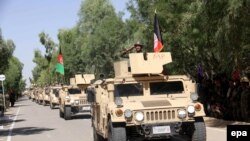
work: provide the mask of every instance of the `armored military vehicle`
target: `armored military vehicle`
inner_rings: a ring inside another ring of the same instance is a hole
[[[33,102],[37,102],[37,100],[38,88],[36,87],[34,87],[32,91],[31,98],[31,99]]]
[[[42,103],[45,107],[47,104],[50,104],[50,88],[49,87],[45,87],[44,89],[43,87],[42,96],[42,102],[41,105]]]
[[[36,100],[38,104],[42,104],[43,102],[43,91],[44,93],[43,88],[38,88],[37,92],[36,93]]]
[[[205,115],[203,105],[197,101],[198,97],[196,90],[196,85],[187,75],[166,75],[163,71],[163,65],[172,62],[171,54],[168,52],[158,53],[133,53],[129,54],[129,60],[120,61],[114,63],[115,77],[95,81],[87,91],[89,99],[88,99],[92,104],[92,122],[94,137],[94,141],[100,141],[104,139],[111,141],[143,140],[146,139],[166,139],[171,138],[174,136],[185,136],[193,141],[206,141],[206,130],[203,118]]]
[[[30,87],[27,92],[27,95],[29,99],[32,99],[32,96],[31,98],[33,87]]]
[[[50,98],[50,108],[53,109],[55,108],[55,106],[59,105],[59,98],[58,100],[59,95],[59,91],[60,91],[62,87],[60,86],[51,86],[50,89],[49,100]]]
[[[89,103],[87,101],[87,96],[85,92],[86,88],[91,84],[91,80],[92,80],[95,78],[93,74],[87,74],[81,75],[83,74],[77,74],[79,75],[75,75],[75,78],[71,78],[70,81],[71,86],[63,86],[62,89],[59,94],[59,105],[60,117],[65,117],[63,118],[67,120],[72,118],[70,117],[73,115],[88,113],[90,114],[90,112],[91,108]]]

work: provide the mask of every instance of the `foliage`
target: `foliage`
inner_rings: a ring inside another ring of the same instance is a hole
[[[57,78],[56,77],[55,69],[57,53],[56,48],[57,45],[54,42],[49,36],[49,35],[43,32],[39,33],[40,43],[44,46],[46,51],[45,55],[42,55],[41,51],[38,49],[37,48],[34,52],[34,56],[33,61],[36,65],[34,69],[32,70],[33,78],[31,81],[37,85],[42,87],[45,86],[50,85],[50,84],[55,82]]]
[[[52,57],[53,52],[55,49],[55,44],[51,38],[50,39],[49,35],[44,32],[42,32],[39,34],[40,42],[43,46],[44,44],[44,46],[46,50],[45,58],[49,61],[47,62],[50,62]]]
[[[4,39],[1,33],[1,28],[0,30],[0,73],[3,73],[8,67],[8,61],[11,57],[15,48],[15,45],[13,41],[11,40],[6,40],[8,41],[4,40]]]
[[[9,66],[5,73],[6,79],[5,84],[6,82],[6,89],[9,90],[11,89],[15,91],[16,92],[20,92],[18,93],[22,92],[22,89],[23,91],[25,87],[24,80],[22,80],[22,73],[23,65],[17,58],[12,56],[9,60]]]
[[[19,59],[13,56],[13,53],[15,49],[15,45],[13,41],[11,40],[4,40],[4,39],[1,33],[1,29],[0,32],[0,74],[4,74],[6,76],[6,80],[4,82],[5,86],[5,90],[8,92],[11,88],[12,89],[17,93],[19,94],[23,91],[24,91],[26,84],[25,85],[25,80],[23,80],[22,75],[23,64],[19,61]]]
[[[199,64],[203,67],[204,72],[207,77],[211,77],[215,73],[225,72],[228,76],[238,67],[243,75],[250,74],[250,65],[248,60],[250,60],[250,41],[249,37],[250,29],[250,1],[244,0],[192,0],[188,1],[184,0],[177,0],[173,1],[169,0],[164,1],[160,0],[147,1],[141,0],[130,0],[127,4],[127,8],[131,15],[130,19],[122,20],[121,13],[116,14],[114,9],[108,0],[86,0],[82,2],[78,15],[80,19],[72,29],[61,29],[58,34],[59,45],[62,49],[65,71],[65,79],[67,80],[77,73],[93,73],[97,76],[102,73],[107,76],[114,76],[113,67],[113,62],[120,59],[120,51],[124,48],[128,48],[138,41],[142,42],[145,46],[144,50],[147,52],[153,52],[153,24],[154,12],[156,9],[164,42],[164,51],[169,51],[172,53],[173,63],[166,65],[167,70],[169,74],[188,74],[193,77],[197,77],[197,68]],[[40,75],[40,81],[46,81],[45,76],[41,77],[45,73],[42,68],[47,65],[43,58],[33,74],[36,81]],[[47,50],[52,49],[52,45],[46,45],[49,41],[49,37],[44,33],[40,33],[40,40]],[[55,57],[58,52],[54,51],[52,53]]]
[[[249,35],[249,23],[250,19],[249,16],[250,12],[249,8],[250,2],[245,0],[223,0],[219,1],[215,0],[205,1],[198,1],[194,0],[188,1],[183,0],[171,1],[164,1],[156,0],[156,1],[130,0],[129,8],[132,13],[132,18],[137,19],[142,22],[151,30],[145,29],[148,34],[143,34],[144,38],[149,41],[147,46],[152,46],[152,36],[147,35],[153,35],[153,19],[154,11],[156,8],[161,27],[165,46],[165,51],[171,51],[174,62],[169,67],[168,65],[169,72],[176,73],[187,73],[195,77],[197,65],[201,63],[208,75],[211,76],[210,72],[216,72],[214,73],[224,72],[230,75],[233,70],[237,67],[246,72],[247,67],[249,70],[249,61],[243,61],[249,59]]]

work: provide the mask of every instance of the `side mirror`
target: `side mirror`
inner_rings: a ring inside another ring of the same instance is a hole
[[[87,88],[87,92],[86,90],[87,96],[87,101],[91,103],[95,102],[96,100],[96,92],[94,88],[91,87]]]

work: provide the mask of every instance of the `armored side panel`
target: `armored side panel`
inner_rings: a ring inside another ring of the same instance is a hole
[[[76,79],[74,78],[70,78],[70,85],[76,85]]]
[[[131,67],[131,73],[134,74],[158,74],[162,72],[163,70],[163,65],[168,63],[172,62],[172,60],[170,52],[163,52],[161,53],[147,53],[145,57],[143,54],[144,53],[137,53],[129,54],[129,58]]]
[[[76,84],[78,85],[87,84],[91,84],[91,81],[95,79],[95,78],[94,74],[82,74],[84,75],[80,74],[76,74],[78,75],[75,75]]]
[[[121,76],[130,76],[131,74],[129,65],[129,61],[127,60],[123,61],[115,62],[114,65],[115,75],[116,77]]]

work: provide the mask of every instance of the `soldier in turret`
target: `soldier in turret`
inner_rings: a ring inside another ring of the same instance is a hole
[[[143,45],[138,41],[138,42],[134,44],[134,46],[124,50],[124,51],[121,52],[121,57],[124,58],[128,58],[128,54],[131,53],[142,53],[142,48],[145,46]]]

